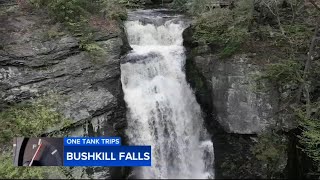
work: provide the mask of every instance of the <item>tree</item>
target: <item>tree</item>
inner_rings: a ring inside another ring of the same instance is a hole
[[[302,81],[299,88],[297,102],[301,101],[302,92],[304,87],[306,99],[306,112],[307,118],[310,118],[311,113],[310,100],[310,96],[309,91],[310,93],[309,87],[307,83],[308,79],[308,76],[311,65],[314,55],[315,52],[314,52],[316,45],[316,43],[320,40],[320,36],[319,32],[320,28],[320,16],[317,20],[317,23],[315,28],[313,38],[312,36],[311,42],[309,48],[308,57],[305,63],[305,66],[303,74]],[[314,7],[320,11],[320,7],[316,4],[314,0],[309,0],[309,1]]]

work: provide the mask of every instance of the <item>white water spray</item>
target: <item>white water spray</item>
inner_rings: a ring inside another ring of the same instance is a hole
[[[126,22],[126,29],[128,34],[129,42],[133,49],[131,53],[127,55],[126,62],[121,65],[121,75],[122,84],[128,109],[128,128],[126,132],[132,145],[152,145],[152,167],[136,168],[139,178],[214,178],[213,165],[213,145],[203,126],[203,119],[201,115],[201,110],[190,87],[186,81],[184,71],[185,57],[184,48],[182,45],[182,33],[185,28],[184,23],[176,18],[171,18],[159,26],[152,24],[144,24],[138,20],[130,20]],[[161,16],[156,19],[164,17]]]

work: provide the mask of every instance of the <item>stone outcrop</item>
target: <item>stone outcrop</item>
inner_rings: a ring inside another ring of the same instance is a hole
[[[255,77],[260,74],[263,66],[252,61],[254,54],[238,54],[226,59],[221,59],[218,54],[219,45],[214,45],[210,46],[197,43],[193,37],[193,30],[192,26],[183,31],[184,43],[187,52],[186,73],[187,79],[194,90],[198,101],[201,106],[205,116],[207,127],[213,136],[215,152],[215,169],[217,178],[266,178],[270,177],[270,173],[267,167],[270,162],[264,162],[254,153],[254,149],[263,139],[259,137],[268,132],[276,131],[279,129],[286,129],[290,130],[295,124],[278,117],[277,113],[279,110],[279,95],[275,88],[272,88],[268,91],[256,91],[258,85],[264,87],[273,87],[265,81],[258,82]],[[273,172],[274,177],[285,177],[285,170],[287,163],[287,156],[286,151],[281,149],[281,144],[285,146],[289,142],[286,136],[279,136],[279,142],[269,145],[276,148],[279,157],[279,161],[275,161]],[[277,140],[267,139],[271,142]]]
[[[13,104],[36,98],[46,93],[51,92],[61,95],[64,99],[57,108],[65,117],[73,121],[72,129],[68,129],[70,136],[120,136],[124,137],[124,128],[126,127],[125,106],[120,78],[120,57],[129,47],[124,33],[119,27],[117,31],[107,32],[102,32],[96,36],[96,42],[101,45],[104,52],[103,56],[96,59],[86,52],[79,48],[79,37],[74,37],[62,30],[61,25],[52,23],[50,19],[41,14],[33,14],[16,10],[0,17],[0,111],[5,109]],[[79,172],[75,173],[76,177],[89,178],[104,178],[110,176],[107,168],[79,168]]]
[[[195,42],[190,41],[191,33],[187,34],[190,28],[185,31],[185,46],[187,46],[188,52],[188,59],[192,65],[203,77],[204,82],[210,91],[208,95],[210,96],[213,106],[211,111],[215,111],[216,119],[227,133],[248,134],[257,134],[269,128],[277,125],[276,114],[279,104],[279,96],[276,90],[270,90],[265,92],[256,90],[258,86],[269,86],[266,81],[264,85],[258,85],[256,78],[261,72],[262,67],[254,63],[250,62],[251,56],[250,54],[244,54],[236,55],[228,59],[220,59],[216,53],[207,46],[202,46],[194,45],[194,48],[189,45]],[[195,85],[195,89],[199,91],[203,87]]]
[[[256,93],[254,89],[257,85],[254,76],[260,73],[259,66],[248,63],[249,58],[244,55],[241,56],[237,56],[232,59],[224,61],[208,56],[198,56],[193,59],[196,67],[202,72],[206,71],[203,69],[208,69],[207,72],[206,77],[208,77],[207,81],[211,87],[212,91],[212,99],[216,112],[217,119],[226,132],[241,134],[255,134],[263,131],[267,129],[271,126],[275,126],[276,122],[275,118],[278,107],[278,96],[276,91],[269,91],[269,93]]]

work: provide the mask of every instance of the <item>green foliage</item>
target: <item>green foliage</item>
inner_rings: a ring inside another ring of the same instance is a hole
[[[222,37],[226,31],[227,31],[229,26],[232,22],[232,17],[231,13],[233,13],[228,9],[218,9],[213,12],[207,13],[202,14],[197,20],[195,26],[195,32],[194,37],[200,42],[205,42],[203,43],[210,42],[215,42],[219,43],[224,42],[224,38]]]
[[[240,47],[240,43],[238,42],[233,42],[232,44],[230,43],[226,45],[226,48],[225,46],[220,54],[220,57],[223,58],[227,58],[231,56],[237,52],[238,51]]]
[[[139,8],[144,5],[143,0],[119,0],[119,3],[123,5],[128,8]]]
[[[100,46],[95,43],[91,43],[89,44],[85,44],[81,45],[81,49],[82,48],[89,52],[103,52],[103,50]]]
[[[304,108],[296,109],[296,114],[303,131],[302,132],[300,136],[299,135],[300,142],[303,146],[302,150],[318,164],[318,167],[320,167],[320,102],[319,102],[311,104],[311,108],[313,116],[309,118],[307,118],[306,112]]]
[[[310,42],[314,29],[315,24],[310,24],[310,22],[314,22],[316,16],[308,13],[308,9],[304,9],[304,12],[299,14],[298,11],[303,11],[299,7],[301,2],[299,1],[291,0],[294,4],[295,18],[285,18],[289,13],[279,13],[280,24],[282,27],[282,33],[280,30],[268,25],[268,29],[259,34],[265,38],[266,36],[269,42],[280,51],[285,53],[287,57],[279,57],[280,61],[267,66],[262,78],[268,79],[272,83],[279,89],[281,97],[282,109],[289,113],[296,114],[296,118],[293,119],[299,123],[302,133],[298,137],[300,140],[301,150],[315,162],[316,166],[320,169],[320,117],[319,112],[320,112],[318,88],[319,86],[319,77],[317,72],[319,72],[319,59],[316,58],[312,59],[310,69],[307,73],[307,77],[303,77],[303,72],[306,60],[306,55],[309,51]]]
[[[312,60],[312,64],[307,79],[302,80],[305,59],[309,49],[310,42],[314,29],[316,20],[319,16],[319,12],[316,12],[312,6],[305,6],[305,2],[301,0],[274,1],[266,0],[242,0],[236,1],[234,8],[224,8],[214,7],[217,0],[174,0],[177,9],[187,10],[190,14],[195,16],[194,30],[195,29],[194,37],[200,44],[211,44],[218,48],[220,57],[223,58],[228,57],[239,51],[245,51],[244,47],[253,47],[249,50],[257,53],[260,58],[265,61],[278,62],[267,65],[263,74],[257,76],[258,83],[261,87],[256,88],[261,91],[265,83],[259,83],[261,80],[273,83],[274,87],[268,87],[268,91],[275,87],[279,90],[281,97],[281,108],[285,107],[286,112],[292,112],[292,109],[288,106],[297,101],[297,95],[301,88],[302,83],[306,82],[310,92],[303,92],[308,90],[302,90],[303,94],[300,102],[294,104],[299,110],[299,121],[303,131],[300,137],[301,143],[306,154],[317,163],[320,170],[320,116],[315,112],[319,112],[320,108],[314,108],[313,103],[319,104],[319,80],[320,64],[316,57]],[[278,154],[281,154],[284,148],[274,135],[259,136],[259,142],[255,147],[254,152],[259,160],[272,164],[268,167],[272,172],[273,164],[275,168],[279,162]],[[309,95],[312,106],[312,113],[311,117],[307,117],[305,107],[308,102]],[[278,53],[269,55],[268,49]],[[259,45],[255,48],[255,42]],[[258,49],[261,47],[267,49]]]
[[[50,0],[29,0],[29,3],[37,8],[43,7],[48,5],[50,2]]]
[[[227,8],[216,8],[212,10],[209,7],[209,11],[205,12],[202,12],[209,5],[201,3],[193,5],[192,11],[201,12],[201,13],[196,20],[194,37],[201,43],[209,43],[222,45],[224,47],[220,55],[222,57],[226,57],[230,56],[237,51],[242,44],[248,39],[250,35],[248,31],[249,24],[252,18],[251,11],[253,5],[250,0],[241,0],[237,2],[235,9],[231,10]],[[209,3],[212,1],[206,1]],[[195,10],[197,9],[203,9],[201,10]]]
[[[48,179],[49,176],[56,179],[66,179],[66,178],[61,171],[61,167],[31,167],[33,168],[27,167],[19,167],[13,166],[13,155],[10,153],[4,153],[0,155],[0,162],[1,160],[0,167],[0,179]]]
[[[1,163],[0,164],[0,178],[3,179],[43,179],[45,175],[45,169],[40,167],[31,168],[25,167],[17,167],[13,166],[13,158],[12,154],[8,153],[4,153],[6,154],[0,155],[0,159]]]
[[[60,22],[71,22],[75,23],[83,18],[87,18],[92,15],[104,15],[107,17],[112,17],[117,18],[118,13],[119,17],[126,16],[126,10],[120,4],[118,0],[61,0],[28,0],[32,5],[37,8],[46,8],[50,14],[53,18]]]
[[[28,0],[35,8],[44,9],[48,11],[50,16],[55,20],[59,22],[64,24],[68,31],[69,31],[75,36],[81,36],[80,44],[80,48],[96,55],[101,53],[94,50],[100,50],[103,48],[98,48],[96,43],[93,48],[94,41],[94,37],[93,35],[96,29],[90,25],[95,22],[90,22],[91,18],[95,16],[102,18],[101,23],[105,24],[101,26],[108,26],[106,22],[110,22],[114,20],[125,20],[127,17],[126,9],[120,4],[118,0],[54,0]],[[110,29],[107,30],[110,31]]]
[[[311,8],[305,4],[306,3],[302,0],[270,1],[266,0],[259,0],[256,6],[261,10],[255,14],[255,21],[256,25],[253,29],[253,31],[256,31],[257,38],[263,41],[268,41],[268,43],[286,53],[288,57],[292,58],[298,53],[307,53],[309,45],[310,40],[313,33],[315,16],[316,16],[314,12],[309,12]]]
[[[88,16],[87,11],[80,5],[85,4],[81,1],[77,0],[64,1],[66,0],[53,0],[49,2],[47,6],[52,17],[54,17],[57,21],[64,22],[76,22],[80,20],[82,18]]]
[[[48,30],[47,33],[49,39],[51,39],[64,35],[64,33],[63,32],[59,32],[54,30]]]
[[[101,57],[104,53],[104,49],[97,44],[97,42],[93,41],[94,35],[92,32],[83,30],[85,31],[80,32],[82,31],[77,32],[81,35],[81,36],[79,44],[80,49],[81,49],[89,53],[90,56],[95,58],[97,57]],[[70,26],[76,26],[79,24],[73,24]],[[77,29],[77,27],[74,28]]]
[[[190,6],[190,2],[192,1],[188,0],[174,0],[172,4],[172,8],[173,8],[180,11],[186,11],[188,10],[188,6]]]
[[[262,77],[267,79],[280,89],[281,97],[281,102],[297,102],[293,104],[290,104],[291,106],[286,107],[286,111],[296,114],[296,118],[292,121],[297,120],[303,133],[297,137],[300,139],[301,149],[308,156],[313,160],[316,166],[320,169],[320,104],[319,97],[316,93],[319,86],[318,76],[315,70],[318,68],[316,64],[320,62],[314,59],[310,73],[308,75],[309,79],[302,80],[304,66],[301,62],[294,60],[287,60],[276,63],[268,65]],[[310,87],[310,92],[304,92],[303,88],[301,92],[299,92],[302,83],[307,83],[307,86]],[[305,39],[300,37],[294,37],[297,39],[302,39],[300,40],[295,40],[302,43],[296,46],[307,46],[301,41]],[[298,93],[302,93],[301,101],[297,101]],[[310,108],[311,114],[307,116],[307,108]],[[296,50],[291,53],[296,52],[298,48],[294,47],[291,48]],[[309,93],[310,99],[306,96],[306,93]],[[292,108],[294,104],[293,110]]]
[[[39,136],[44,133],[50,128],[57,126],[62,127],[66,127],[70,125],[71,121],[65,118],[59,113],[55,109],[58,103],[63,100],[61,96],[51,93],[45,97],[41,97],[34,101],[17,104],[11,107],[0,112],[0,142],[2,145],[1,150],[5,150],[9,143],[15,137],[35,137]],[[7,151],[0,154],[0,179],[42,179],[50,177],[57,178],[65,178],[57,167],[45,167],[47,168],[35,167],[31,168],[25,167],[17,167],[13,166],[13,155]]]
[[[281,136],[271,132],[269,133],[265,133],[258,136],[258,141],[251,149],[252,153],[256,156],[257,159],[267,164],[267,169],[272,178],[272,173],[276,171],[283,162],[285,160],[286,154],[286,139],[281,138]]]
[[[56,104],[55,100],[52,95],[50,98],[41,98],[33,102],[29,103],[21,103],[13,106],[0,112],[0,120],[2,125],[0,128],[0,143],[5,143],[12,140],[13,137],[26,136],[26,137],[31,136],[35,137],[40,135],[45,132],[49,128],[58,125],[67,126],[71,121],[65,118],[59,113],[54,109]]]
[[[285,25],[283,26],[284,30],[286,33],[286,35],[283,41],[282,41],[283,46],[288,45],[288,41],[290,43],[290,47],[291,47],[293,51],[291,53],[301,52],[303,53],[307,53],[309,49],[309,43],[311,38],[313,34],[313,28],[312,28],[305,24],[300,24],[296,23],[298,24],[289,25]]]
[[[301,0],[290,0],[285,8],[281,6],[282,1],[272,1],[262,0],[258,1],[248,0],[243,0],[235,1],[234,8],[220,8],[217,6],[219,1],[215,0],[196,0],[182,1],[176,0],[184,4],[183,8],[187,8],[189,13],[195,16],[195,32],[194,36],[199,42],[211,44],[217,44],[221,46],[221,57],[228,57],[237,52],[245,49],[239,47],[245,47],[250,45],[248,40],[253,40],[252,45],[257,38],[278,48],[279,48],[291,58],[293,53],[307,53],[309,42],[312,34],[313,26],[309,23],[313,21],[306,21],[300,20],[309,16],[312,17],[313,13],[307,13],[303,11]],[[245,44],[247,46],[241,46]]]
[[[127,18],[127,14],[126,9],[123,5],[119,0],[101,0],[103,1],[102,6],[102,12],[104,12],[108,18],[115,19],[126,20]]]
[[[289,86],[294,86],[298,84],[301,81],[302,77],[302,64],[294,60],[286,60],[281,62],[270,64],[268,64],[265,72],[263,76],[263,78],[267,78],[268,79],[273,83],[274,83],[279,86],[278,87],[282,88]]]
[[[19,6],[18,5],[16,6],[0,6],[0,16],[6,16],[11,13],[15,12],[19,10]]]
[[[306,53],[308,52],[309,44],[311,37],[313,33],[313,28],[308,25],[309,24],[301,23],[297,23],[295,24],[286,24],[282,25],[283,30],[286,34],[282,34],[278,29],[272,28],[272,27],[268,25],[264,25],[260,28],[259,32],[259,36],[263,37],[263,39],[270,40],[270,44],[284,52],[289,56],[293,57],[296,53]]]
[[[46,40],[50,40],[55,38],[60,37],[64,35],[65,35],[65,31],[64,33],[60,28],[59,30],[58,26],[52,26],[52,27],[43,33],[43,39]]]
[[[93,35],[93,28],[92,30],[89,26],[88,28],[88,19],[84,18],[79,19],[79,21],[75,22],[65,22],[65,24],[69,31],[75,36],[80,36],[81,38],[88,39],[88,40],[93,38],[92,33]]]
[[[81,48],[88,52],[90,57],[93,61],[94,62],[102,62],[98,60],[101,60],[101,58],[105,53],[105,51],[95,42],[91,42],[93,43],[84,43],[80,45]]]
[[[187,12],[188,13],[192,15],[198,16],[209,11],[211,11],[216,7],[219,5],[219,0],[173,0],[172,7],[178,10]]]

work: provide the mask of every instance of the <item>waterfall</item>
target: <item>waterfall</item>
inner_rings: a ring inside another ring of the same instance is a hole
[[[186,80],[184,71],[185,57],[182,34],[183,30],[186,28],[186,24],[178,16],[170,15],[152,10],[140,10],[129,14],[129,19],[125,24],[130,45],[133,49],[123,60],[121,67],[121,77],[122,85],[128,110],[127,114],[128,122],[128,126],[126,133],[129,138],[130,144],[137,145],[152,145],[152,167],[146,167],[136,168],[134,171],[139,178],[200,178],[205,179],[214,177],[213,166],[213,145],[208,134],[203,125],[203,120],[200,107],[196,100],[193,92]]]

